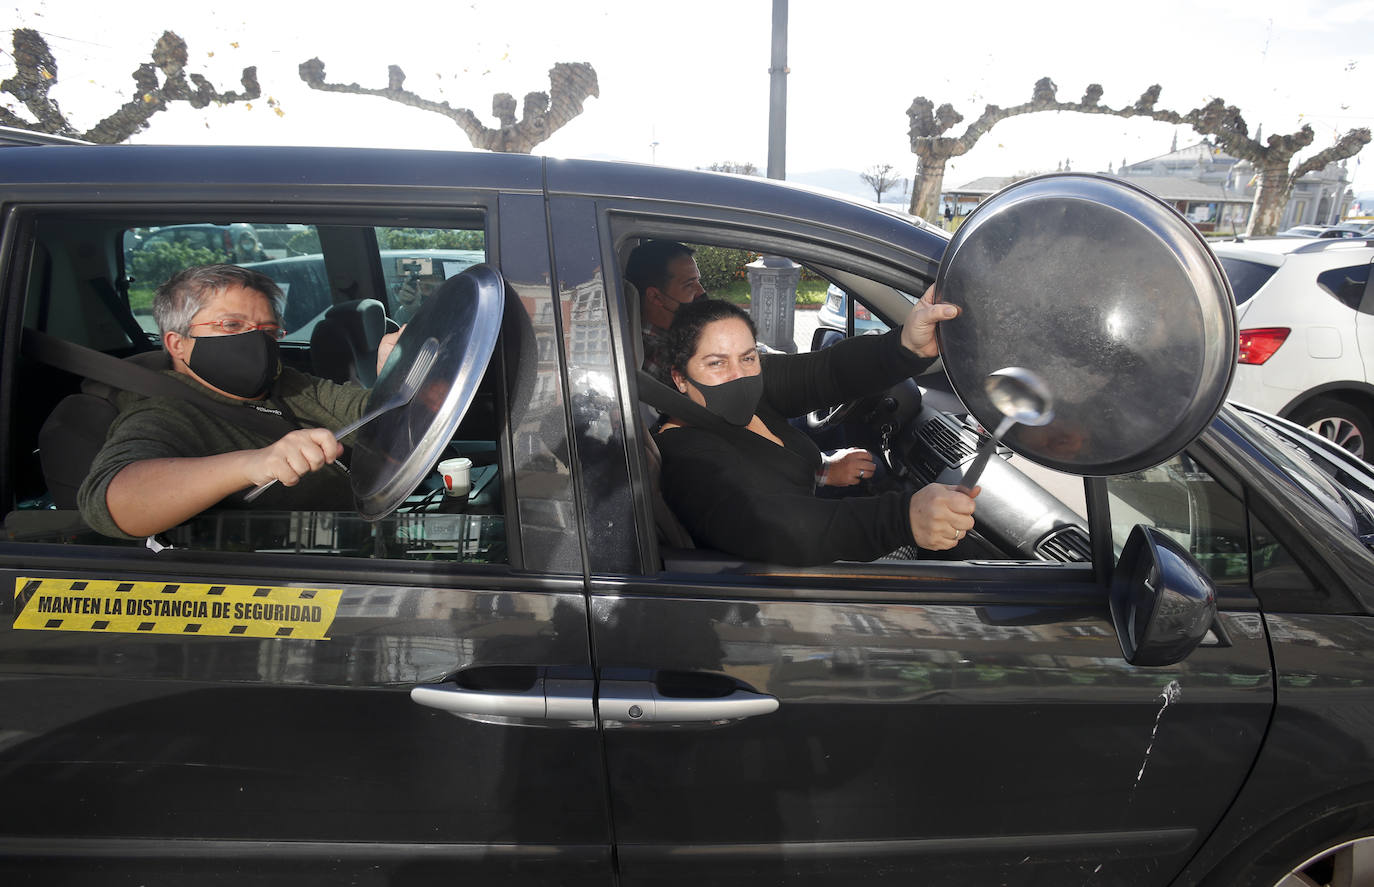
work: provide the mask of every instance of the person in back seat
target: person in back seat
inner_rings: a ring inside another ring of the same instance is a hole
[[[362,415],[369,390],[316,378],[282,367],[278,354],[284,296],[275,282],[261,273],[231,265],[210,265],[184,269],[158,288],[152,308],[172,366],[171,375],[208,399],[280,417],[281,436],[274,439],[216,412],[200,409],[189,399],[120,394],[120,411],[77,496],[85,522],[103,535],[134,539],[162,532],[244,490],[274,479],[281,482],[254,504],[265,509],[307,506],[329,510],[353,507],[348,475],[339,460],[344,448],[331,431]],[[396,332],[384,338],[378,353],[379,370],[400,336]]]
[[[679,242],[666,240],[649,240],[635,248],[629,256],[626,267],[626,279],[637,288],[641,302],[641,333],[644,350],[643,369],[666,384],[670,384],[669,369],[663,351],[663,340],[677,310],[681,307],[706,296],[692,249]]]

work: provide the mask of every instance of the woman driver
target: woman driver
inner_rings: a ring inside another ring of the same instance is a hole
[[[810,565],[842,560],[870,561],[911,543],[931,551],[952,548],[973,525],[974,497],[952,486],[933,483],[917,491],[886,492],[875,496],[820,500],[812,494],[822,454],[808,437],[788,423],[787,418],[883,390],[926,369],[938,354],[934,324],[959,315],[956,306],[934,303],[930,291],[913,308],[904,326],[880,336],[853,337],[823,351],[797,355],[757,353],[755,328],[748,314],[729,302],[707,300],[681,306],[665,339],[673,384],[706,412],[668,418],[655,437],[663,457],[662,487],[666,501],[699,544],[748,559],[793,565]]]

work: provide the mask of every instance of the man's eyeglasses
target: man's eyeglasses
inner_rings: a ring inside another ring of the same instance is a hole
[[[277,340],[281,340],[287,332],[283,328],[274,323],[259,324],[239,319],[231,318],[192,323],[189,328],[204,326],[216,327],[225,334],[233,335],[259,330],[267,333]]]

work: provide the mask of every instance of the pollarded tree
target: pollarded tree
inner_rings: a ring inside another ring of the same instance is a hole
[[[0,106],[0,124],[28,130],[77,138],[103,144],[119,144],[146,127],[150,118],[174,102],[185,102],[195,108],[257,99],[261,95],[255,67],[244,68],[240,79],[244,92],[219,92],[201,74],[185,72],[188,55],[186,42],[172,31],[166,31],[152,48],[151,61],[142,63],[132,74],[136,89],[131,99],[83,133],[73,126],[50,95],[50,89],[58,83],[58,63],[43,37],[35,30],[19,28],[12,32],[15,66],[14,75],[0,83],[0,94],[6,93],[19,100],[35,119],[26,120],[8,108]]]
[[[400,66],[388,65],[388,85],[384,88],[365,88],[356,83],[346,84],[330,83],[325,80],[325,65],[318,57],[299,65],[300,78],[316,90],[382,97],[406,105],[441,114],[453,120],[466,134],[474,147],[501,152],[528,154],[536,146],[582,112],[586,98],[599,95],[597,76],[591,65],[586,63],[557,63],[549,72],[551,88],[549,93],[532,92],[525,95],[522,118],[516,121],[516,100],[508,93],[494,94],[492,115],[500,122],[497,128],[486,127],[471,110],[424,98],[403,88],[406,76]]]
[[[1307,124],[1291,135],[1270,135],[1264,144],[1248,136],[1248,128],[1238,109],[1219,99],[1184,114],[1155,107],[1162,88],[1154,84],[1134,103],[1117,109],[1100,104],[1103,91],[1099,84],[1091,84],[1078,102],[1062,102],[1057,99],[1057,86],[1047,77],[1036,82],[1030,102],[1005,108],[989,104],[981,115],[959,137],[945,134],[964,119],[948,102],[937,109],[929,99],[917,96],[908,110],[910,145],[918,160],[910,211],[934,222],[948,159],[966,154],[991,127],[1007,117],[1050,110],[1103,114],[1126,118],[1139,116],[1173,124],[1187,124],[1200,134],[1212,136],[1230,155],[1253,162],[1260,178],[1246,234],[1274,234],[1294,183],[1304,175],[1356,154],[1371,140],[1368,128],[1350,130],[1332,146],[1302,161],[1296,168],[1289,169],[1295,154],[1312,143],[1315,134]]]
[[[1236,107],[1227,105],[1220,99],[1215,99],[1207,105],[1190,112],[1181,119],[1200,133],[1212,136],[1229,155],[1252,162],[1256,169],[1258,184],[1246,233],[1251,236],[1275,234],[1296,181],[1309,173],[1321,170],[1331,163],[1356,155],[1372,139],[1369,128],[1353,129],[1343,135],[1332,145],[1312,155],[1290,169],[1294,156],[1313,142],[1314,133],[1310,125],[1305,125],[1297,132],[1285,135],[1270,135],[1263,144],[1256,138],[1249,137],[1247,124]]]

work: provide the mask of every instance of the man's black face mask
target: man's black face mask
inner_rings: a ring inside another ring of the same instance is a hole
[[[196,337],[187,366],[206,383],[224,392],[243,398],[256,398],[265,394],[280,370],[278,341],[270,334],[260,329],[234,335]]]
[[[686,304],[708,300],[710,295],[704,291],[686,302],[679,302],[669,296],[661,290],[657,290],[657,295],[661,303],[670,314],[675,315],[679,308]]]

